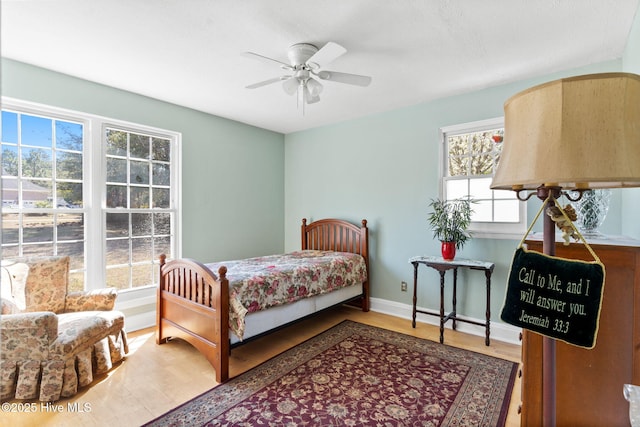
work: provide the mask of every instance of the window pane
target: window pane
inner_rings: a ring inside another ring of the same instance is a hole
[[[448,180],[446,183],[446,189],[447,199],[449,200],[467,197],[469,195],[468,180]]]
[[[127,162],[125,159],[113,158],[107,158],[107,181],[117,183],[127,183]]]
[[[494,192],[494,198],[497,199],[517,199],[516,193],[515,191],[507,190],[493,190]]]
[[[448,147],[449,155],[458,156],[465,155],[469,155],[469,148],[468,135],[467,134],[463,135],[457,135],[448,137]]]
[[[132,262],[136,263],[153,260],[152,243],[153,240],[150,238],[136,238],[132,240]]]
[[[75,270],[80,270],[85,268],[84,257],[84,242],[70,242],[66,243],[64,242],[57,245],[57,254],[61,256],[70,256],[70,269]],[[84,276],[84,272],[82,275]]]
[[[134,134],[130,134],[130,157],[134,158],[145,159],[150,159],[149,146],[149,137],[141,135]]]
[[[169,258],[173,258],[173,254],[171,250],[171,241],[170,237],[162,237],[154,239],[154,249],[153,260],[157,260],[161,254],[165,254]]]
[[[492,199],[492,191],[490,188],[492,178],[476,178],[474,179],[470,179],[470,194],[471,198],[476,199]]]
[[[132,236],[148,236],[152,234],[152,214],[148,213],[131,213],[132,223]]]
[[[24,145],[52,148],[52,120],[50,119],[22,114],[21,117],[21,143]]]
[[[464,176],[468,175],[470,159],[469,157],[449,157],[449,176]]]
[[[485,201],[479,201],[472,204],[472,210],[473,208],[472,217],[472,221],[479,222],[491,222],[493,218],[492,211],[493,209],[491,201]]]
[[[160,161],[169,162],[170,160],[170,154],[171,154],[170,150],[171,144],[170,140],[158,138],[152,138],[152,160],[156,161]]]
[[[82,195],[83,187],[83,183],[76,183],[60,182],[57,189],[58,197],[58,207],[63,208],[69,208],[74,209],[81,208],[83,205]]]
[[[154,188],[153,193],[154,204],[153,205],[154,208],[170,208],[170,189],[162,189]]]
[[[493,175],[493,154],[484,154],[482,155],[476,155],[471,158],[470,175]]]
[[[14,146],[8,146],[3,144],[2,149],[2,176],[11,176],[18,177],[18,148]],[[2,197],[5,198],[5,196]]]
[[[11,214],[2,214],[2,242],[4,245],[11,244],[15,244],[19,243],[19,214],[9,213]],[[3,256],[6,256],[6,254],[3,250]]]
[[[54,256],[54,247],[53,243],[43,243],[41,244],[27,245],[23,245],[22,254],[23,256],[27,257],[34,256],[32,257]],[[4,257],[4,251],[3,254]]]
[[[82,153],[75,153],[59,151],[57,152],[56,177],[59,179],[65,179],[82,180]]]
[[[20,246],[4,246],[2,250],[2,254],[3,258],[15,258],[20,256],[19,247]]]
[[[131,208],[138,209],[149,208],[149,201],[150,203],[149,195],[150,191],[149,188],[135,187],[131,187],[130,192],[130,198]]]
[[[130,161],[130,183],[135,184],[149,184],[149,163],[145,162]]]
[[[129,235],[129,213],[106,213],[106,224],[107,238],[124,237]]]
[[[18,207],[18,180],[4,177],[2,180],[2,206],[3,210],[10,209],[14,209]]]
[[[81,214],[59,214],[57,217],[57,235],[58,241],[67,240],[84,240],[84,223],[83,219],[84,215],[80,213]]]
[[[125,208],[127,207],[127,187],[123,186],[107,185],[107,190],[106,201],[107,207],[114,208],[120,207]]]
[[[23,207],[28,208],[49,208],[53,207],[53,200],[50,181],[32,181],[22,180],[22,197]]]
[[[495,221],[500,222],[508,222],[515,223],[519,222],[519,200],[496,200],[495,203]]]
[[[17,113],[5,111],[2,111],[1,122],[2,122],[1,137],[2,142],[18,143],[18,117]]]
[[[23,240],[25,243],[48,242],[53,242],[53,215],[39,214],[25,214],[24,217],[22,226],[23,230]]]
[[[117,267],[115,268],[108,268],[106,272],[106,283],[107,287],[114,287],[118,289],[129,289],[130,271],[129,267]]]
[[[22,148],[22,175],[26,177],[43,178],[52,178],[52,149],[42,149]]]
[[[115,240],[107,240],[106,245],[107,254],[106,255],[108,265],[129,264],[129,240],[125,239],[117,239]]]
[[[170,166],[167,164],[162,164],[155,163],[153,166],[153,185],[162,185],[166,186],[170,185]]]
[[[143,265],[137,265],[132,268],[132,277],[133,287],[147,286],[153,284],[153,276],[154,266],[151,264],[147,264]]]
[[[154,235],[167,235],[171,233],[171,214],[167,213],[157,213],[153,215],[153,219]]]
[[[126,156],[127,152],[127,134],[126,132],[111,130],[113,129],[106,129],[106,142],[107,144],[106,151],[108,155]]]
[[[84,272],[70,272],[69,277],[68,290],[72,292],[84,291]]]
[[[56,145],[58,149],[64,149],[77,151],[81,151],[83,147],[83,128],[82,124],[62,121],[56,121]]]

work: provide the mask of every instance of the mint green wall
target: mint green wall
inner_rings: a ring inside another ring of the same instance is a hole
[[[283,217],[284,213],[284,139],[283,135],[128,92],[115,89],[3,58],[2,63],[2,95],[15,98],[161,128],[182,133],[182,146],[183,256],[205,261],[232,259],[281,252],[284,245]]]
[[[413,282],[413,269],[407,260],[414,255],[440,254],[439,242],[434,240],[426,222],[429,199],[438,197],[439,128],[446,126],[502,116],[504,101],[511,96],[534,85],[565,76],[621,70],[621,60],[605,63],[435,101],[334,125],[285,135],[285,249],[294,249],[299,245],[298,225],[301,217],[315,219],[330,216],[357,221],[365,217],[369,222],[371,237],[371,291],[373,297],[411,305],[411,292],[400,292],[400,281]],[[474,239],[459,253],[462,257],[489,260],[496,263],[492,292],[492,319],[497,320],[504,296],[507,274],[517,240]],[[466,292],[466,297],[459,300],[459,313],[478,318],[484,317],[484,275],[474,272],[461,271],[462,292]],[[434,270],[420,270],[421,286],[418,305],[434,308],[439,300],[438,275]],[[614,194],[611,207],[611,213],[602,229],[605,233],[620,234],[620,195]],[[533,219],[540,205],[539,199],[533,198],[528,204],[529,218]]]
[[[630,189],[620,190],[622,193],[622,203],[624,215],[622,219],[624,234],[632,235],[636,237],[640,237],[640,221],[638,221],[638,212],[640,212],[640,189]],[[623,57],[623,71],[640,75],[640,8],[636,13],[635,19],[627,41],[627,45]]]

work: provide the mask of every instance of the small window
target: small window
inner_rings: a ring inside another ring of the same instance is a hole
[[[447,200],[463,198],[470,198],[474,200],[472,219],[470,230],[476,237],[511,238],[517,235],[521,236],[526,230],[526,204],[518,200],[515,192],[506,190],[492,190],[490,186],[499,161],[504,139],[504,123],[502,118],[448,127],[441,129],[442,139],[442,197]]]

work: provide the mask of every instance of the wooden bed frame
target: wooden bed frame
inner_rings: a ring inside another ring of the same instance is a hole
[[[201,352],[215,369],[217,382],[221,383],[229,379],[229,357],[231,349],[229,331],[229,282],[226,276],[227,270],[225,266],[220,267],[217,275],[202,263],[191,259],[177,259],[166,262],[166,255],[160,255],[160,274],[157,299],[156,343],[161,344],[174,337],[182,339],[188,342]],[[303,218],[301,229],[301,249],[324,250],[357,253],[364,257],[367,268],[367,279],[362,286],[362,294],[355,300],[363,311],[369,311],[369,269],[367,220],[362,220],[361,227],[339,219],[322,219],[309,224]]]

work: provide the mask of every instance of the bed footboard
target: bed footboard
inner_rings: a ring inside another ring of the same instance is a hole
[[[188,342],[204,355],[216,371],[216,381],[220,383],[229,379],[229,353],[230,349],[229,338],[229,284],[226,275],[226,267],[220,267],[218,276],[200,262],[189,259],[179,259],[166,262],[166,255],[160,255],[160,274],[157,299],[156,344],[162,344],[172,337],[180,338]]]

